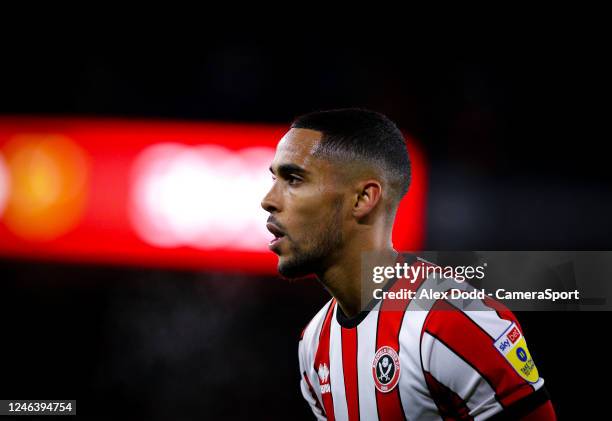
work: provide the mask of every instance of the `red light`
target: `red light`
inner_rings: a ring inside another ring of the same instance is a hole
[[[147,243],[161,247],[189,246],[204,250],[223,248],[231,250],[264,251],[271,236],[265,228],[267,214],[258,204],[268,189],[269,177],[267,169],[274,155],[274,149],[267,147],[258,147],[232,151],[222,146],[212,145],[189,147],[174,143],[153,144],[138,156],[133,169],[130,210],[131,220],[139,236]]]
[[[277,257],[266,248],[271,236],[265,228],[266,213],[259,205],[270,185],[269,167],[277,143],[287,130],[286,126],[132,121],[97,119],[0,118],[0,255],[26,258],[268,273],[276,273]],[[393,239],[396,248],[404,250],[420,249],[422,243],[424,222],[425,172],[424,159],[410,138],[408,144],[413,166],[413,181],[409,192],[399,208]]]
[[[14,136],[3,146],[11,176],[10,189],[4,219],[7,227],[18,236],[33,241],[49,241],[71,230],[78,224],[85,203],[87,190],[88,168],[87,159],[83,151],[70,139],[60,135],[32,134]]]

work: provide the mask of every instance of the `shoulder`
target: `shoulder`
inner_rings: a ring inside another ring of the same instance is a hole
[[[424,372],[454,390],[462,390],[460,385],[468,382],[488,384],[503,406],[511,403],[541,387],[543,383],[527,346],[521,326],[513,313],[500,303],[490,298],[485,298],[466,302],[459,300],[438,300],[428,313],[421,332],[421,361]]]
[[[522,335],[522,329],[514,314],[499,302],[487,297],[483,299],[470,300],[452,299],[441,299],[436,301],[427,314],[421,330],[421,354],[431,353],[435,347],[441,347],[466,360],[480,360],[477,355],[485,355],[489,354],[491,358],[500,352],[497,348],[498,340],[511,332],[514,336]]]
[[[465,335],[472,332],[474,337],[494,339],[498,338],[514,324],[522,334],[522,329],[515,315],[502,304],[491,298],[487,297],[483,299],[470,300],[454,299],[441,299],[436,301],[429,311],[423,326],[423,332],[428,332],[433,335],[450,335],[459,330]]]

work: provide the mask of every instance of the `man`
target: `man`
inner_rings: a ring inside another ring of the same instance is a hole
[[[305,328],[299,343],[299,358],[302,393],[318,419],[380,420],[499,419],[554,420],[555,415],[525,344],[521,346],[518,358],[530,364],[528,375],[518,372],[514,363],[497,347],[501,341],[524,344],[521,327],[512,314],[491,301],[477,301],[476,307],[495,307],[498,311],[463,311],[451,300],[437,300],[425,311],[408,311],[412,304],[408,299],[401,311],[391,311],[391,303],[386,300],[370,302],[371,311],[363,311],[362,301],[361,260],[364,253],[376,253],[390,264],[399,261],[422,265],[427,263],[410,256],[397,255],[390,240],[397,207],[410,186],[410,165],[404,139],[395,125],[382,114],[360,109],[343,109],[312,113],[299,117],[279,143],[271,167],[274,184],[262,201],[262,207],[270,214],[267,227],[274,236],[268,247],[279,256],[278,269],[284,277],[293,278],[314,273],[333,297]],[[416,291],[430,280],[422,278],[410,284]],[[398,289],[400,280],[385,284],[385,290]]]

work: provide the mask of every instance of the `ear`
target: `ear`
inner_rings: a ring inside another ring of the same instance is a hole
[[[358,186],[358,189],[356,199],[353,205],[352,213],[355,218],[360,219],[370,214],[375,207],[382,199],[382,186],[380,182],[374,179],[361,182]]]

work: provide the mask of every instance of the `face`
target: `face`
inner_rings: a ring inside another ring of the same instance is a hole
[[[336,170],[330,162],[311,155],[323,136],[320,132],[307,129],[291,129],[279,142],[274,159],[270,168],[273,175],[273,185],[262,201],[261,206],[270,213],[267,228],[276,237],[269,243],[269,248],[279,256],[278,270],[283,276],[291,278],[318,272],[342,246],[342,237],[344,193]]]

